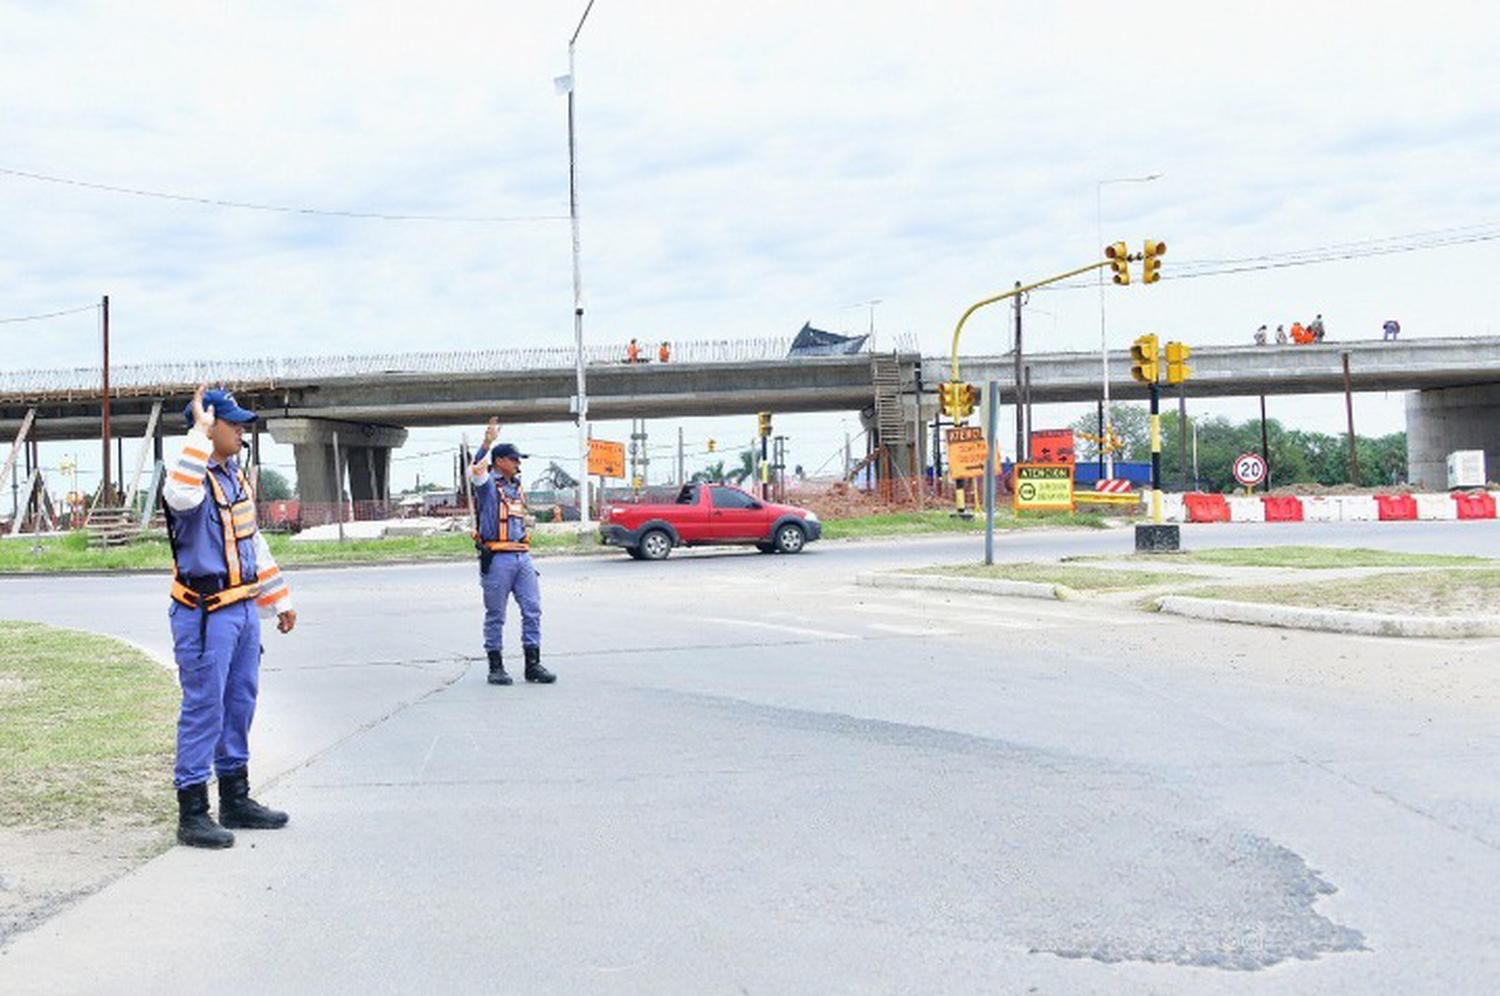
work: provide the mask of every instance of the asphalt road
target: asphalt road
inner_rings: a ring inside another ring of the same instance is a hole
[[[487,687],[479,660],[479,598],[472,565],[305,570],[292,575],[302,622],[289,638],[269,633],[252,769],[267,801],[294,814],[287,831],[243,834],[231,852],[170,851],[0,950],[0,992],[376,992],[803,993],[816,992],[1221,993],[1486,992],[1500,971],[1500,641],[1396,641],[1221,626],[1081,605],[855,588],[856,571],[975,559],[973,537],[816,545],[798,558],[712,551],[643,564],[622,557],[544,560],[544,643],[557,686]],[[167,651],[162,579],[0,579],[0,615],[96,629]],[[1186,528],[1187,544],[1311,542],[1500,555],[1500,526],[1490,522]],[[1127,532],[1002,535],[1004,559],[1129,549]]]

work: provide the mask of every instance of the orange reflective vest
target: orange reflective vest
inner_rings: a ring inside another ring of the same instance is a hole
[[[512,514],[525,518],[530,512],[523,493],[518,487],[518,502],[512,503],[508,498],[498,478],[494,478],[492,483],[495,488],[498,502],[497,515],[498,530],[502,538],[493,542],[481,539],[477,529],[472,533],[476,546],[490,552],[529,552],[529,541],[523,524],[521,538],[517,539],[510,538]],[[512,509],[519,509],[513,513]]]
[[[201,608],[208,612],[258,596],[261,586],[259,577],[243,578],[237,542],[254,536],[257,526],[253,492],[242,470],[236,466],[237,480],[243,497],[237,502],[229,503],[220,483],[211,471],[205,474],[220,519],[226,564],[226,584],[220,591],[208,593],[196,591],[186,583],[177,562],[176,541],[172,540],[174,576],[171,592],[172,599],[189,608]],[[173,535],[169,524],[169,538]]]

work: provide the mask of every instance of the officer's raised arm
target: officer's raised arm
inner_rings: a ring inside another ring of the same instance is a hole
[[[477,486],[488,481],[490,476],[490,463],[489,452],[498,434],[499,426],[498,417],[491,417],[486,427],[481,446],[476,452],[468,471],[469,479],[472,485]]]
[[[215,421],[213,408],[204,408],[203,400],[207,385],[200,384],[196,390],[190,406],[193,422],[179,459],[166,476],[163,486],[163,497],[169,507],[177,512],[186,512],[199,506],[205,499],[204,481],[207,471],[207,464],[213,450],[210,434]]]

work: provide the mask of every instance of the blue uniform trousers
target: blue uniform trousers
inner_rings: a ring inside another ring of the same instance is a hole
[[[252,599],[238,602],[208,614],[206,631],[202,629],[202,611],[171,603],[170,619],[182,693],[174,783],[179,789],[209,781],[211,768],[221,774],[246,767],[249,758],[248,737],[256,705],[261,648],[261,622]]]
[[[480,574],[485,610],[483,629],[484,646],[486,650],[502,650],[502,637],[509,596],[514,596],[522,615],[522,646],[539,647],[541,608],[538,574],[528,552],[499,552],[493,556],[488,571]]]

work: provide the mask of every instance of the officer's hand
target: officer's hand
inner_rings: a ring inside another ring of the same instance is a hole
[[[290,633],[293,629],[296,623],[297,617],[296,611],[290,609],[278,613],[278,631],[283,634]]]
[[[207,389],[207,384],[200,384],[196,390],[191,403],[191,410],[195,428],[206,433],[211,429],[215,422],[215,415],[212,407],[205,409],[203,402],[204,396]]]
[[[486,427],[483,439],[483,447],[488,448],[494,441],[498,434],[499,428],[499,421],[498,417],[491,417]]]

